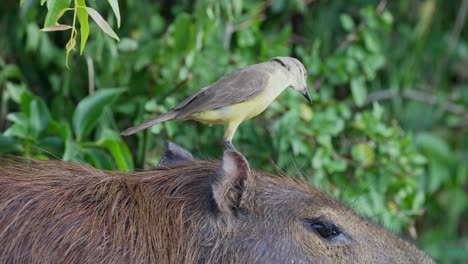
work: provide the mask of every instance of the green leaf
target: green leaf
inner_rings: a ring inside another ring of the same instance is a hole
[[[450,170],[448,165],[442,161],[435,159],[430,159],[433,157],[429,157],[430,161],[429,162],[429,177],[427,180],[427,191],[432,194],[433,193],[446,181],[450,178]]]
[[[0,70],[0,82],[3,82],[4,80],[13,79],[21,79],[22,77],[22,73],[18,67],[17,65],[12,64],[8,64]]]
[[[382,13],[381,18],[382,20],[385,24],[390,25],[393,23],[393,17],[391,13],[388,11],[386,10]]]
[[[71,29],[72,27],[68,25],[56,24],[57,25],[53,25],[40,29],[40,31],[45,32],[61,31],[65,31]]]
[[[175,21],[173,22],[169,28],[170,36],[168,39],[168,44],[175,47],[181,53],[189,51],[193,49],[195,44],[193,40],[194,36],[194,26],[192,16],[186,13],[182,13],[177,16]]]
[[[48,0],[47,3],[48,12],[45,19],[44,28],[54,25],[55,25],[58,19],[63,13],[63,9],[69,8],[70,4],[70,0]]]
[[[51,132],[52,134],[57,135],[61,138],[65,140],[70,139],[72,139],[72,133],[69,124],[66,122],[59,122],[52,120],[51,120],[50,124]]]
[[[365,79],[363,77],[359,77],[351,80],[351,90],[354,101],[357,106],[362,107],[364,104],[366,99],[367,93],[367,91],[365,83]]]
[[[119,39],[115,32],[114,32],[110,26],[96,10],[92,8],[88,7],[86,7],[86,9],[91,17],[101,29],[105,33],[111,37],[119,41]]]
[[[24,2],[24,0],[20,0],[20,6],[22,6]]]
[[[355,145],[354,145],[352,149],[352,155],[353,159],[359,162],[362,167],[367,168],[373,165],[375,160],[375,154],[373,149],[369,143],[360,143]]]
[[[12,136],[17,137],[21,139],[26,139],[33,140],[31,137],[31,133],[29,133],[28,128],[26,125],[20,124],[15,124],[11,126],[4,132],[5,137],[6,136]]]
[[[114,131],[107,129],[103,132],[102,137],[97,143],[97,145],[106,148],[110,152],[116,163],[119,170],[126,171],[130,171],[134,169],[133,159],[130,151],[127,146],[122,140],[120,136]]]
[[[242,47],[246,47],[253,46],[256,42],[257,41],[255,38],[254,32],[252,30],[246,29],[247,30],[243,30],[238,33],[239,35],[237,41],[239,46]]]
[[[75,160],[75,158],[79,153],[81,149],[79,144],[74,141],[71,129],[68,123],[66,122],[58,122],[52,121],[51,126],[55,132],[59,134],[61,138],[65,139],[65,148],[62,157],[62,159],[66,161],[70,161]]]
[[[8,94],[9,98],[11,98],[14,102],[19,103],[21,102],[21,99],[24,93],[30,93],[24,84],[15,84],[11,82],[7,82],[6,85],[6,90],[5,94]]]
[[[45,42],[43,41],[48,37],[41,33],[40,29],[36,23],[30,23],[27,25],[26,32],[26,46],[24,47],[25,51],[36,53],[37,52],[41,53],[40,52],[43,47],[41,46],[41,42]]]
[[[346,170],[347,166],[347,165],[346,161],[339,159],[336,160],[331,160],[328,165],[327,163],[327,168],[330,173],[343,172]]]
[[[380,69],[383,65],[384,66],[386,59],[382,54],[374,54],[369,56],[364,60],[364,64],[368,66],[372,71],[376,71]]]
[[[138,48],[138,41],[128,38],[123,38],[118,44],[117,46],[119,50],[125,52],[129,52],[136,51]]]
[[[364,31],[363,34],[364,43],[367,49],[372,52],[376,53],[380,51],[380,43],[378,39],[372,32],[368,31]]]
[[[113,88],[111,89],[105,89],[99,90],[92,95],[88,96],[81,101],[78,105],[74,113],[72,122],[74,131],[79,141],[89,134],[96,125],[103,112],[104,108],[110,105],[125,89],[119,89]]]
[[[38,98],[35,99],[31,101],[29,117],[30,117],[30,121],[32,130],[36,137],[38,136],[47,129],[50,119],[50,114],[48,109],[46,105],[42,99]]]
[[[349,32],[353,31],[355,27],[355,24],[352,18],[347,14],[342,14],[340,17],[340,21],[344,29]]]
[[[14,138],[5,136],[1,134],[0,135],[0,153],[4,154],[5,153],[11,153],[20,152],[22,151],[22,147],[21,146]]]
[[[45,136],[39,140],[35,146],[36,148],[37,146],[37,151],[41,153],[47,154],[47,156],[57,157],[57,158],[61,156],[64,150],[64,145],[65,141],[63,138],[56,136]]]
[[[20,100],[21,111],[26,114],[28,118],[31,118],[30,112],[31,113],[30,109],[31,105],[31,102],[37,98],[28,91],[29,90],[25,90],[21,93]]]
[[[77,12],[78,22],[79,20],[80,26],[80,37],[81,41],[80,50],[80,54],[82,54],[84,50],[89,34],[89,23],[88,12],[86,8],[86,4],[84,0],[77,0],[78,7]]]
[[[110,4],[113,11],[115,15],[117,20],[117,24],[118,28],[120,28],[121,20],[120,14],[118,1],[116,0],[108,0],[109,4]]]
[[[287,1],[283,0],[273,0],[271,3],[271,8],[273,12],[274,13],[278,13],[284,10],[286,5],[287,5]]]
[[[105,169],[110,170],[114,168],[115,167],[110,156],[107,152],[102,149],[101,149],[94,147],[88,147],[81,150],[84,155],[84,160],[87,162],[91,163],[93,167],[100,169]]]
[[[7,120],[8,120],[16,124],[18,124],[23,126],[27,126],[28,122],[28,118],[23,112],[20,112],[16,113],[9,113],[7,116]]]
[[[377,102],[374,102],[373,105],[372,113],[379,121],[382,117],[384,112],[384,108]]]
[[[449,163],[452,158],[450,148],[446,141],[445,141],[439,136],[434,133],[428,133],[424,132],[417,135],[415,140],[418,147],[429,159],[439,160],[445,163]]]
[[[62,160],[67,161],[74,161],[80,152],[81,149],[79,144],[71,139],[67,139],[65,142],[65,150],[62,157]]]

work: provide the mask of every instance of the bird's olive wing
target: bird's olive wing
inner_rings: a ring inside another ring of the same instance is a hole
[[[261,69],[246,68],[232,73],[223,77],[211,85],[186,99],[174,108],[173,110],[177,111],[176,119],[181,119],[193,114],[215,109],[239,103],[253,98],[259,95],[269,84],[271,77],[269,73]]]

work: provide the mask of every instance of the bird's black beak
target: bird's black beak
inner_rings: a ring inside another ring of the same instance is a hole
[[[304,96],[309,102],[310,103],[312,104],[312,101],[309,93],[307,89],[306,88],[304,93],[302,93]]]

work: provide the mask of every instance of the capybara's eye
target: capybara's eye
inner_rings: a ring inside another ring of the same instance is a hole
[[[328,221],[307,219],[305,222],[306,227],[311,231],[316,233],[319,235],[323,238],[328,240],[333,238],[341,234],[341,232],[339,228],[334,224]]]

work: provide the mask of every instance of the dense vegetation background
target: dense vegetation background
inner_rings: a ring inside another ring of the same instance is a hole
[[[468,1],[417,0],[387,1],[356,0],[344,1],[285,0],[247,1],[240,0],[120,1],[121,27],[107,1],[86,1],[103,16],[120,38],[119,42],[109,37],[90,19],[90,32],[83,55],[79,55],[82,32],[77,22],[76,50],[70,53],[68,70],[65,63],[66,47],[72,30],[47,33],[38,31],[47,23],[49,10],[38,1],[26,0],[20,9],[18,0],[2,1],[0,16],[0,152],[44,159],[55,158],[89,163],[96,168],[130,170],[155,166],[168,138],[190,150],[199,157],[219,158],[222,148],[223,127],[209,127],[193,122],[168,122],[127,138],[119,137],[119,131],[166,111],[189,95],[225,74],[245,65],[268,60],[275,56],[293,55],[301,59],[310,73],[309,86],[314,102],[311,106],[299,95],[290,90],[286,91],[260,117],[242,124],[233,142],[256,168],[269,171],[284,170],[292,177],[302,177],[344,200],[361,213],[412,239],[441,263],[462,263],[468,259],[468,32],[465,26]],[[61,24],[73,25],[73,9],[60,19]],[[86,2],[65,0],[71,7]]]

